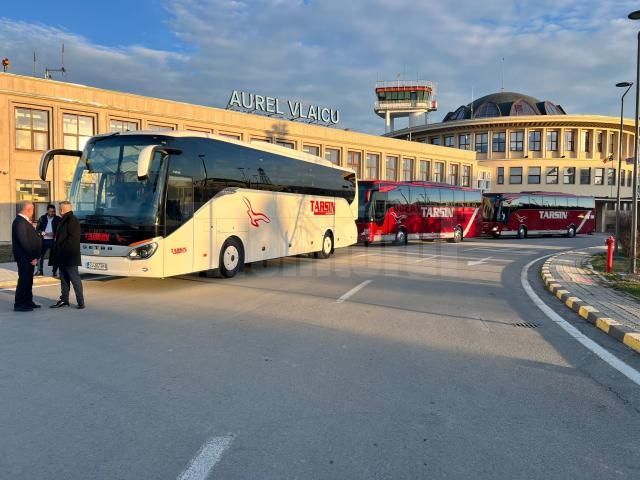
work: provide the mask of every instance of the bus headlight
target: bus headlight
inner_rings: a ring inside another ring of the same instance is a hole
[[[495,225],[492,229],[493,232],[494,230],[494,232],[498,230],[498,229]]]
[[[136,247],[129,252],[128,257],[133,260],[140,260],[149,258],[156,252],[158,244],[154,242],[147,244]]]

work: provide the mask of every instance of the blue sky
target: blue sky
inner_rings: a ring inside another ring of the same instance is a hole
[[[476,97],[500,90],[501,58],[505,59],[505,89],[560,103],[569,113],[618,114],[618,93],[613,85],[620,80],[632,80],[635,72],[635,39],[640,23],[627,20],[626,15],[640,5],[632,1],[529,0],[521,1],[493,0],[424,1],[400,0],[303,1],[299,0],[171,0],[49,1],[33,0],[29,2],[6,2],[0,13],[0,55],[12,59],[12,73],[31,74],[33,50],[37,51],[39,76],[46,66],[58,66],[60,43],[65,42],[67,81],[165,98],[224,107],[233,88],[341,109],[341,127],[373,133],[383,132],[383,122],[371,112],[375,79],[394,79],[399,73],[410,79],[418,77],[437,82],[440,110],[431,117],[435,121],[471,98],[472,89]]]

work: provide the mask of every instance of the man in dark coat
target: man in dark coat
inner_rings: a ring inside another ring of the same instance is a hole
[[[38,265],[38,270],[36,275],[43,275],[44,259],[47,251],[52,252],[55,235],[59,223],[61,219],[56,213],[56,209],[54,205],[51,204],[47,206],[47,213],[40,217],[37,223],[36,232],[42,236],[42,248]],[[53,270],[53,276],[55,277],[57,273],[57,269],[54,265]]]
[[[81,265],[80,242],[80,225],[78,219],[73,215],[71,203],[66,200],[60,203],[60,211],[62,217],[57,229],[51,262],[54,267],[58,267],[60,272],[61,288],[61,296],[57,303],[51,306],[51,308],[57,308],[69,306],[69,302],[70,286],[73,285],[79,310],[85,308],[82,284],[78,270],[78,266]]]
[[[34,270],[40,255],[41,247],[41,238],[36,232],[30,220],[34,211],[33,203],[29,202],[21,202],[18,206],[19,212],[12,224],[12,246],[13,254],[17,264],[18,270],[18,281],[15,294],[14,311],[21,312],[33,311],[34,308],[39,308],[41,307],[33,302],[33,297],[32,290]]]

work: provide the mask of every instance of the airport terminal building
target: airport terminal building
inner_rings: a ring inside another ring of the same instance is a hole
[[[618,173],[620,119],[616,117],[567,114],[561,106],[549,101],[542,101],[527,95],[510,92],[500,92],[482,97],[447,114],[442,122],[412,127],[387,133],[389,137],[474,152],[480,167],[489,168],[492,180],[491,190],[495,192],[548,191],[594,196],[596,200],[597,231],[611,230],[615,220],[615,203],[618,179],[621,187],[622,208],[630,209],[632,190],[632,162],[627,160],[634,155],[634,125],[632,119],[625,119],[622,143],[622,167]]]
[[[48,203],[62,200],[67,197],[77,158],[61,156],[49,170],[46,182],[39,179],[38,168],[42,152],[54,148],[79,149],[94,134],[135,130],[182,130],[212,133],[248,142],[257,141],[269,142],[322,157],[336,164],[354,169],[360,179],[418,180],[442,182],[463,186],[488,188],[488,169],[479,167],[475,151],[448,148],[427,143],[419,143],[246,113],[159,99],[39,78],[0,73],[0,199],[0,241],[10,241],[10,225],[16,213],[15,204],[21,200],[32,200],[36,206],[36,215],[43,214]]]

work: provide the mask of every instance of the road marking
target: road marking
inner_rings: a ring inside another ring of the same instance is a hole
[[[222,455],[228,448],[232,442],[234,437],[232,435],[212,437],[207,440],[178,477],[177,480],[205,480],[222,457]]]
[[[472,261],[468,261],[467,264],[469,266],[473,266],[488,263],[486,262],[492,258],[490,257],[486,257],[486,258],[479,260]]]
[[[547,305],[534,291],[527,279],[528,272],[531,266],[542,259],[547,258],[552,255],[545,255],[529,262],[521,272],[521,283],[526,293],[534,303],[548,318],[554,322],[585,347],[612,367],[617,370],[639,386],[640,384],[640,373],[611,353],[583,334]]]
[[[367,285],[373,281],[370,279],[364,281],[358,285],[347,292],[335,301],[338,303],[342,303],[359,291]]]
[[[417,260],[416,263],[419,263],[434,259],[435,258],[439,257],[439,255],[430,255],[423,258]]]

